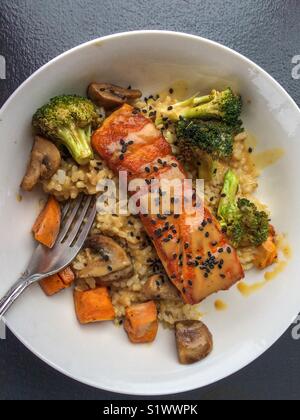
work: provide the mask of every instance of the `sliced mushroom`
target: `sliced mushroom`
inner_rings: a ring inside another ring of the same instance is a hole
[[[59,151],[57,147],[50,141],[46,139],[36,135],[33,148],[31,152],[31,156],[30,161],[28,165],[26,173],[23,179],[21,184],[21,188],[26,191],[31,191],[39,181],[51,178],[58,169],[59,169],[61,161],[61,156]]]
[[[175,330],[177,349],[180,363],[185,364],[191,364],[201,360],[207,357],[211,352],[213,348],[213,339],[212,335],[206,325],[199,321],[188,320],[184,321],[180,321],[175,324]]]
[[[165,299],[172,300],[176,300],[180,299],[176,289],[169,281],[165,275],[153,275],[148,279],[143,288],[143,292],[146,297],[150,299],[156,300]]]
[[[83,269],[78,272],[78,278],[84,279],[91,278],[95,278],[97,284],[108,284],[123,279],[130,278],[133,273],[133,268],[130,259],[125,251],[117,242],[110,238],[102,235],[95,235],[86,241],[85,247],[93,250],[99,253],[99,258],[87,264]]]
[[[88,95],[91,100],[98,106],[103,106],[105,109],[110,110],[122,105],[127,102],[140,98],[142,96],[142,92],[138,90],[126,89],[121,87],[106,83],[91,83],[88,88]]]

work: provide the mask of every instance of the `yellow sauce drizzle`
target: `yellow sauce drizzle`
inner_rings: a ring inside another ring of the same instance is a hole
[[[237,286],[238,289],[241,294],[246,297],[250,296],[252,294],[257,291],[261,289],[265,286],[265,282],[263,280],[262,282],[258,282],[254,284],[247,284],[244,282],[240,282]]]
[[[292,256],[292,250],[289,244],[286,242],[286,238],[282,235],[277,238],[278,251],[281,251],[286,260],[280,260],[275,263],[271,271],[266,271],[264,275],[264,280],[253,284],[248,284],[244,282],[240,282],[236,287],[243,296],[248,297],[252,294],[260,290],[268,283],[276,278],[278,274],[284,271],[288,263],[288,261]]]
[[[284,156],[284,150],[280,148],[273,148],[275,149],[270,149],[253,155],[253,160],[258,170],[262,170],[269,166],[274,164],[275,163],[281,158]]]
[[[189,91],[188,85],[186,81],[180,80],[178,80],[170,85],[170,86],[159,93],[160,98],[163,102],[169,95],[172,98],[176,98],[176,100],[183,100],[187,98]],[[174,93],[170,93],[170,89],[172,89]]]
[[[219,311],[223,311],[227,309],[228,307],[226,303],[221,300],[216,300],[214,305],[216,310]]]
[[[23,197],[19,192],[16,196],[17,201],[20,202],[23,200]]]

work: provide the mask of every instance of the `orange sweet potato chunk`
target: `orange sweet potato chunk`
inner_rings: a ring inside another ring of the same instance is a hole
[[[115,312],[107,287],[101,287],[86,291],[82,291],[74,290],[74,298],[76,314],[79,322],[82,324],[94,323],[95,322],[113,320],[115,317]]]
[[[39,282],[40,286],[44,292],[47,296],[52,296],[57,293],[71,286],[75,278],[74,274],[70,267],[67,267],[67,268],[63,270],[59,273],[51,276],[44,279]]]
[[[132,343],[146,343],[153,342],[156,337],[158,329],[158,324],[157,309],[155,303],[152,301],[140,304],[135,304],[131,306],[126,309],[126,318],[124,324],[125,331],[127,332],[129,338]]]
[[[56,241],[57,237],[59,233],[61,221],[61,212],[60,205],[54,197],[50,196],[44,208],[38,217],[32,229],[35,239],[42,244],[49,248],[53,247]]]

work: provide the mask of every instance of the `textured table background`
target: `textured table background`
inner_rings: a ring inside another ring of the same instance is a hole
[[[0,80],[0,106],[25,79],[43,64],[64,51],[81,43],[97,37],[117,32],[141,29],[163,29],[180,31],[200,35],[222,43],[242,53],[260,65],[280,82],[300,105],[300,81],[292,78],[292,57],[300,54],[299,34],[300,30],[300,0],[96,0],[0,0],[0,54],[7,59],[7,80]],[[291,328],[272,349],[246,369],[221,382],[203,389],[176,396],[177,399],[300,399],[300,342],[292,339]],[[0,342],[0,399],[119,399],[119,395],[93,389],[62,376],[31,354],[12,334],[8,333],[7,339]]]

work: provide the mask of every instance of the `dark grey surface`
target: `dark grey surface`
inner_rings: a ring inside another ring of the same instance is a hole
[[[78,44],[100,36],[122,31],[142,29],[163,29],[180,31],[200,35],[222,43],[242,53],[264,68],[282,84],[300,106],[300,80],[293,80],[291,76],[292,67],[291,60],[294,55],[300,54],[299,34],[300,30],[300,0],[294,0],[113,0],[21,0],[0,0],[0,54],[7,58],[7,80],[0,80],[0,106],[19,85],[19,84],[43,64],[62,52]],[[298,354],[300,342],[292,340],[290,330],[273,348],[249,367],[229,378],[207,388],[176,396],[177,399],[300,399],[300,360]],[[117,399],[121,396],[89,388],[63,376],[44,364],[33,355],[10,333],[5,341],[0,341],[0,399]]]

